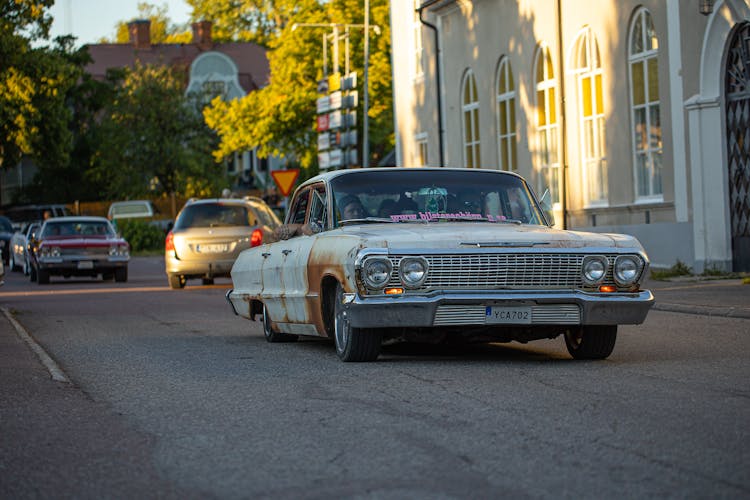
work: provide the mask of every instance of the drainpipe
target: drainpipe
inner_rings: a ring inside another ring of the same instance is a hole
[[[565,110],[566,104],[564,62],[563,58],[564,54],[563,46],[562,23],[562,11],[561,0],[557,0],[557,24],[558,46],[559,71],[560,75],[560,96],[561,104],[560,108],[561,146],[561,164],[562,198],[561,202],[562,208],[562,229],[567,229],[568,224],[567,217],[568,212],[567,209],[568,200],[567,189],[568,157],[567,150],[567,138],[566,115]]]
[[[437,27],[423,19],[423,10],[441,0],[431,0],[423,3],[416,9],[419,15],[420,22],[424,25],[432,30],[434,34],[435,52],[435,59],[437,95],[437,102],[438,124],[439,136],[438,134],[440,168],[445,166],[444,159],[443,137],[444,133],[443,126],[441,93],[441,82],[440,75],[441,71],[440,64],[440,53],[439,36]]]

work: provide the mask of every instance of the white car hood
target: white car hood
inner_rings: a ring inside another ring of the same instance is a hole
[[[569,231],[550,228],[544,226],[522,225],[507,223],[489,223],[473,222],[467,223],[420,222],[412,223],[374,224],[345,226],[337,230],[346,235],[361,237],[366,246],[385,247],[393,250],[404,249],[430,248],[463,249],[480,246],[505,248],[520,247],[551,248],[574,248],[578,249],[590,247],[599,249],[611,247],[624,248],[631,248],[635,251],[643,251],[642,247],[635,237],[625,235]]]

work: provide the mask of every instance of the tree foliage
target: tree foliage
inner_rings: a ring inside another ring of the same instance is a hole
[[[167,16],[167,8],[166,4],[159,6],[153,5],[146,2],[140,2],[138,5],[138,19],[146,19],[150,20],[150,41],[155,44],[164,43],[189,43],[192,39],[192,35],[189,29],[185,26],[173,24]],[[116,24],[115,43],[130,43],[130,38],[128,24],[131,21],[123,20]],[[103,42],[110,41],[104,38]]]
[[[216,40],[225,41],[250,41],[269,48],[275,39],[279,37],[290,21],[303,13],[320,7],[318,0],[185,0],[193,8],[192,19],[197,20],[207,19],[213,21],[213,35]]]
[[[342,24],[362,24],[364,15],[360,0],[331,0],[326,2],[290,2],[297,6],[288,10],[280,23],[273,25],[277,34],[268,40],[271,75],[269,85],[238,100],[226,102],[216,98],[204,112],[207,124],[217,132],[221,142],[214,155],[220,158],[239,150],[258,148],[261,156],[274,155],[288,157],[313,173],[317,168],[317,134],[315,130],[317,81],[323,77],[322,43],[323,35],[331,31],[328,27],[292,29],[293,24],[333,23]],[[370,37],[369,83],[369,120],[372,157],[375,161],[390,150],[394,142],[393,133],[390,51],[389,8],[387,0],[371,0],[370,22],[381,29],[380,35]],[[359,88],[358,137],[362,138],[364,38],[362,29],[353,27],[350,31],[350,71],[357,71]],[[270,2],[189,0],[197,12],[214,7],[218,4],[225,6],[228,13],[230,5],[241,5],[249,12],[257,3],[264,7],[287,2]],[[227,33],[241,34],[255,26],[250,16],[234,27],[223,26]],[[344,41],[340,46],[342,72],[343,68]],[[220,25],[228,24],[234,17],[222,18]],[[263,9],[254,16],[261,16]]]
[[[60,82],[54,76],[50,78],[36,70],[38,64],[46,65],[48,61],[44,58],[44,50],[33,50],[30,42],[47,38],[51,19],[46,11],[52,4],[54,0],[0,0],[0,167],[14,166],[20,159],[22,155],[32,153],[40,135],[41,110],[48,101],[59,97],[59,92],[55,85]]]
[[[138,197],[182,193],[186,196],[205,196],[218,193],[223,176],[221,170],[212,160],[211,152],[215,144],[214,134],[204,125],[199,105],[184,96],[186,77],[184,70],[179,68],[138,64],[133,70],[126,71],[123,81],[116,89],[113,103],[106,109],[100,126],[99,145],[94,154],[90,176],[95,181],[106,182],[105,194],[113,198]]]

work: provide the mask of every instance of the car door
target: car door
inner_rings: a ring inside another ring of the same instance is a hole
[[[307,271],[309,256],[317,236],[315,232],[311,235],[300,235],[274,243],[273,249],[265,259],[265,264],[263,268],[264,294],[273,297],[274,306],[267,304],[272,320],[277,323],[277,328],[281,331],[289,333],[315,334],[316,330],[311,323],[309,303],[311,299]],[[293,202],[288,223],[314,225],[314,231],[318,232],[326,225],[325,192],[323,183],[306,189],[297,196]]]

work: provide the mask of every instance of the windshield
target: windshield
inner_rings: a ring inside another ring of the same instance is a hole
[[[41,238],[60,237],[78,237],[82,236],[91,237],[114,237],[115,235],[113,228],[107,221],[98,221],[94,220],[90,221],[53,221],[49,220],[43,226]]]
[[[457,220],[471,220],[491,222],[511,222],[543,225],[544,221],[527,185],[520,177],[496,171],[467,170],[463,171],[410,169],[389,171],[362,171],[337,177],[331,181],[336,211],[336,224],[350,220],[377,218],[395,222],[419,221],[430,222]]]

